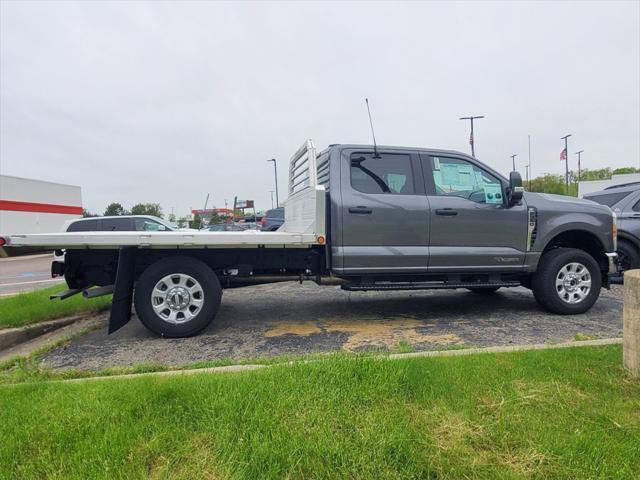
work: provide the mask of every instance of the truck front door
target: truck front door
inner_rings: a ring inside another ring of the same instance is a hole
[[[382,150],[376,155],[373,151],[349,149],[342,151],[340,161],[341,204],[339,208],[341,225],[339,239],[334,239],[333,260],[335,270],[347,274],[370,273],[411,273],[426,272],[428,267],[429,211],[418,155],[400,150]]]
[[[506,184],[478,163],[466,158],[446,155],[436,156],[421,155],[425,184],[431,209],[429,272],[443,272],[464,269],[476,269],[480,271],[505,270],[521,271],[525,259],[527,231],[526,206],[522,204],[508,207],[505,196]]]

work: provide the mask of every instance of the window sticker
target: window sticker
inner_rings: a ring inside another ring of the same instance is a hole
[[[443,184],[450,186],[457,185],[459,180],[458,168],[458,164],[441,164],[442,180]]]
[[[502,191],[501,186],[498,184],[485,184],[484,186],[485,202],[488,204],[503,204]]]
[[[440,162],[439,158],[435,157],[433,157],[433,160],[434,170],[440,170]]]
[[[387,182],[389,187],[393,192],[400,193],[405,185],[407,181],[406,175],[390,173],[387,176]]]
[[[463,187],[467,187],[472,190],[473,189],[474,181],[472,174],[473,174],[473,169],[471,165],[467,164],[460,164],[457,166],[458,174],[458,185]]]

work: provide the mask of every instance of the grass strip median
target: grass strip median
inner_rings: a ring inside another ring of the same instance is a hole
[[[49,296],[67,289],[66,285],[57,285],[51,287],[26,293],[20,293],[13,296],[0,298],[0,329],[18,327],[86,312],[95,312],[108,309],[111,302],[111,295],[90,299],[86,299],[79,294],[62,301],[58,299],[50,300]]]
[[[72,383],[35,383],[0,387],[0,477],[5,478],[407,478],[637,478],[640,471],[640,382],[628,378],[621,366],[621,346],[613,346],[446,357],[410,358],[389,362],[367,356],[337,355],[311,362],[231,374],[210,374]]]

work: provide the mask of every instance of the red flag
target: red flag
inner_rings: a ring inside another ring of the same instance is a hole
[[[567,153],[566,149],[567,148],[563,149],[560,155],[560,159],[561,161],[565,161],[567,158]]]

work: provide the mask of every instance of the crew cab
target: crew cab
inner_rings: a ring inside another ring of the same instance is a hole
[[[459,152],[433,149],[342,144],[332,145],[318,154],[310,139],[297,150],[290,162],[284,225],[276,231],[212,232],[77,232],[10,236],[0,241],[16,247],[35,245],[66,249],[64,273],[69,289],[59,295],[62,299],[81,291],[88,297],[114,292],[109,328],[113,332],[130,320],[132,301],[142,323],[155,333],[169,337],[192,336],[207,326],[217,314],[224,288],[294,278],[311,280],[322,286],[330,276],[350,291],[465,288],[485,295],[503,287],[526,286],[545,310],[560,314],[580,314],[595,304],[602,287],[609,287],[609,274],[615,272],[616,220],[612,210],[594,202],[556,195],[523,192],[520,174],[511,171],[509,180],[478,160]]]

